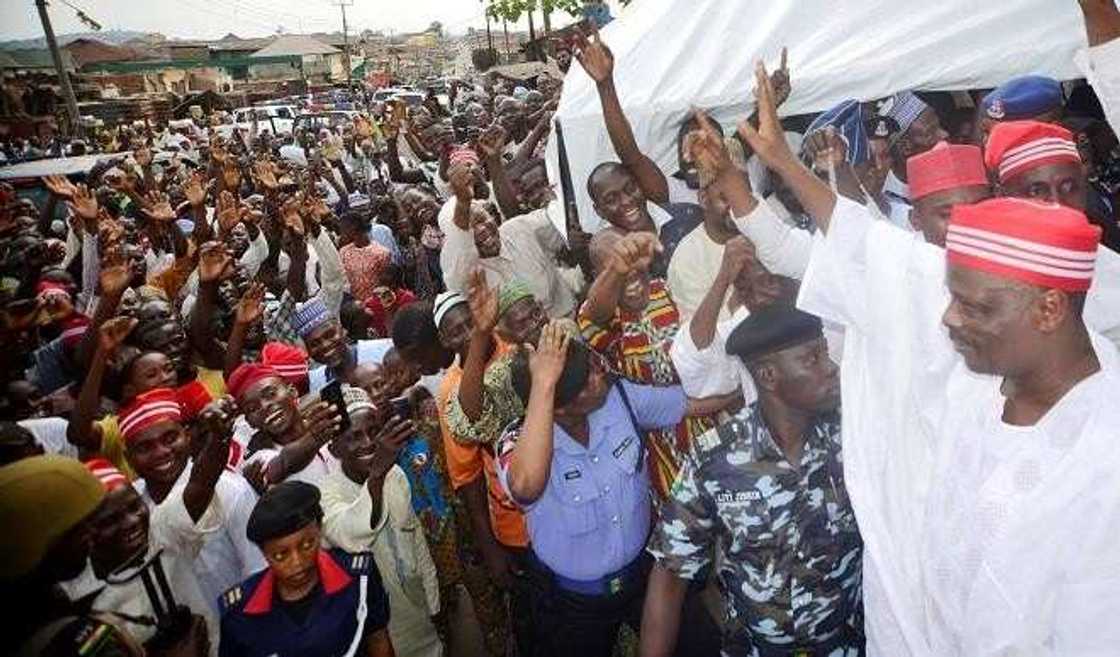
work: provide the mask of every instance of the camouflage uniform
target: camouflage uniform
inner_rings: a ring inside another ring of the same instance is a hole
[[[722,538],[719,583],[728,608],[723,649],[725,655],[764,657],[768,655],[851,657],[862,654],[861,568],[862,542],[843,481],[839,415],[820,420],[808,431],[799,467],[792,468],[771,436],[756,402],[729,422],[700,436],[661,512],[649,549],[662,567],[690,580],[708,564],[716,538]]]

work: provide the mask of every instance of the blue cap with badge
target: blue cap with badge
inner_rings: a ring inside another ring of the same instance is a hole
[[[1008,121],[1034,118],[1061,107],[1064,100],[1061,85],[1056,79],[1038,75],[1027,75],[1010,79],[986,95],[981,102],[984,117],[998,121]]]

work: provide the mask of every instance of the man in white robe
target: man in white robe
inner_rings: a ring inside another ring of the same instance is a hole
[[[1118,383],[1116,348],[1085,326],[1081,312],[1093,273],[1097,232],[1077,211],[1008,198],[954,208],[945,252],[883,222],[874,222],[864,208],[837,196],[795,160],[782,141],[764,70],[759,69],[760,129],[740,128],[757,154],[784,179],[827,235],[816,240],[798,304],[804,309],[846,325],[843,369],[845,476],[865,541],[865,601],[869,655],[1113,655],[1120,644],[1120,629],[1111,620],[1120,606],[1120,561],[1114,557],[1120,518],[1120,452],[1114,446],[1120,411],[1110,399]],[[754,199],[742,198],[731,204],[741,216],[753,209]]]

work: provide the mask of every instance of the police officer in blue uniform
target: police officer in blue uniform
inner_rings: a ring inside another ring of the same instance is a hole
[[[389,616],[388,599],[371,554],[322,549],[320,493],[314,485],[289,480],[265,492],[252,511],[247,526],[247,537],[261,548],[269,567],[226,592],[220,601],[222,607],[220,657],[393,657],[393,651],[387,631]]]

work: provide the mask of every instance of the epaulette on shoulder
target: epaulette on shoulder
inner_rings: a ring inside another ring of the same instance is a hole
[[[245,593],[244,582],[231,588],[221,595],[219,599],[220,609],[222,613],[238,608],[243,602],[245,598]]]
[[[345,568],[352,574],[357,575],[366,575],[371,573],[376,567],[373,554],[369,552],[358,552],[356,553],[347,553],[340,561]]]

